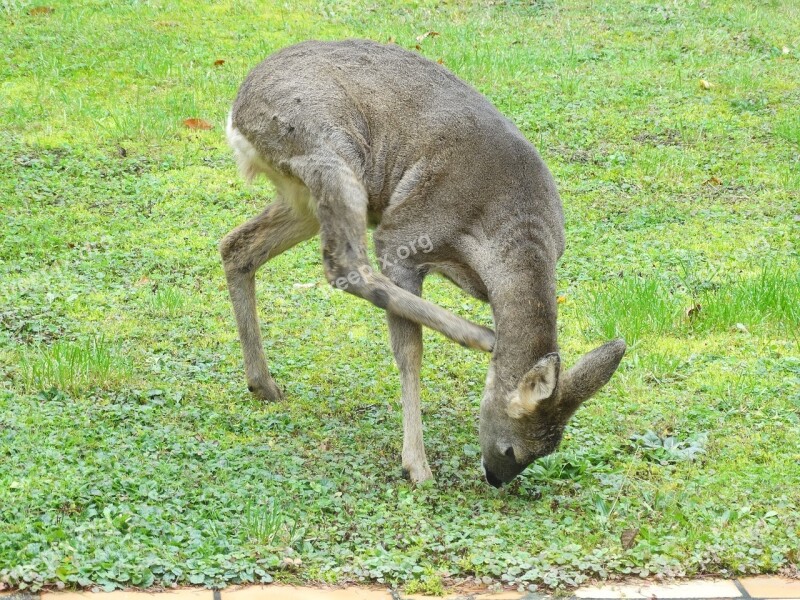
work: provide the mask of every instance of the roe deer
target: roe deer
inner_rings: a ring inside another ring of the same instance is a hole
[[[245,178],[265,174],[276,187],[277,197],[261,214],[233,230],[221,241],[220,250],[243,351],[248,390],[266,401],[283,397],[269,372],[262,347],[256,310],[255,273],[266,261],[320,232],[325,275],[331,284],[386,310],[392,349],[400,372],[404,433],[401,465],[414,482],[432,477],[424,449],[420,405],[422,324],[466,346],[492,353],[480,413],[479,434],[486,480],[497,487],[514,479],[530,462],[557,449],[567,420],[583,402],[607,382],[619,364],[626,347],[622,340],[614,340],[587,354],[571,369],[562,371],[557,342],[555,266],[564,249],[564,224],[560,199],[550,172],[525,136],[483,96],[440,65],[397,46],[354,40],[337,42],[303,42],[269,56],[249,74],[240,89],[228,119],[227,136]],[[495,331],[476,325],[420,298],[424,276],[438,271],[466,292],[491,305]],[[366,248],[367,225],[375,226],[374,241],[382,272],[371,269]]]

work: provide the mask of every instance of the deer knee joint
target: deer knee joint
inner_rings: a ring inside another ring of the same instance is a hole
[[[219,245],[219,250],[222,260],[224,269],[226,273],[233,271],[238,271],[236,261],[238,241],[234,231],[223,238]]]
[[[234,231],[223,238],[219,245],[219,251],[222,258],[224,270],[227,275],[237,274],[244,275],[252,274],[255,270],[252,258],[247,256],[247,253],[242,251],[242,243],[241,236],[238,231]]]
[[[231,260],[234,249],[235,243],[235,237],[232,232],[223,238],[220,242],[218,248],[223,261],[223,263],[227,263]]]

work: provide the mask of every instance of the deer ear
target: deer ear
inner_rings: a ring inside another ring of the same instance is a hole
[[[626,343],[621,339],[616,339],[601,346],[583,356],[575,365],[564,373],[560,390],[560,397],[559,404],[570,416],[581,404],[608,382],[618,366],[626,350]]]
[[[513,418],[519,418],[534,411],[539,403],[553,396],[557,387],[560,369],[560,358],[558,353],[550,353],[538,361],[531,370],[525,374],[519,384],[518,388],[509,401],[507,408],[507,414]]]

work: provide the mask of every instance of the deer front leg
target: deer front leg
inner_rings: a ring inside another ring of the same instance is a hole
[[[403,436],[402,465],[404,473],[416,484],[432,478],[432,473],[427,458],[424,445],[420,393],[420,379],[422,344],[422,330],[420,325],[387,312],[387,317],[392,348],[401,379],[401,398],[403,414]]]
[[[401,380],[401,398],[403,413],[403,437],[402,464],[404,473],[416,484],[432,478],[432,474],[427,459],[424,446],[420,394],[420,375],[423,344],[421,325],[388,312],[387,316],[391,345]],[[421,295],[422,277],[412,269],[395,270],[386,273],[395,284],[417,296]]]
[[[255,285],[255,274],[258,268],[267,261],[300,242],[313,236],[318,231],[318,223],[309,215],[299,215],[289,206],[277,200],[259,215],[233,230],[219,243],[229,292],[232,303],[243,353],[246,378],[249,391],[262,400],[275,401],[282,398],[282,393],[276,384],[269,371],[263,350],[256,306]]]

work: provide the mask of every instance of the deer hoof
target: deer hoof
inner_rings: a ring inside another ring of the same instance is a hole
[[[431,471],[427,463],[420,464],[409,467],[403,466],[403,476],[411,481],[412,483],[419,484],[425,481],[432,480],[433,476]]]
[[[266,402],[276,402],[283,399],[283,393],[274,381],[271,378],[265,382],[261,382],[252,384],[248,384],[248,390],[257,398]]]

